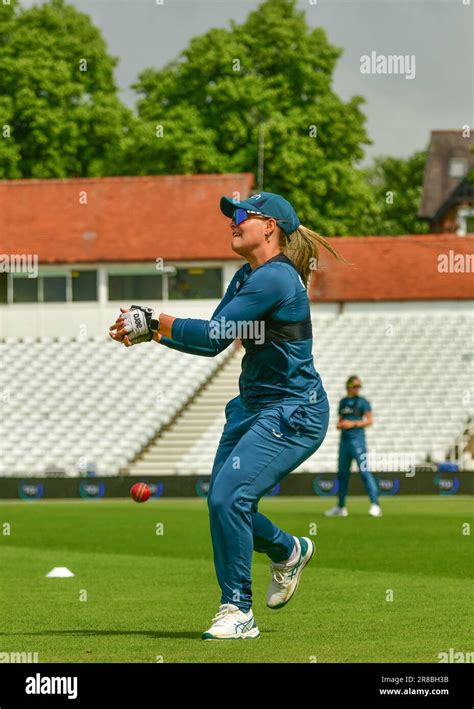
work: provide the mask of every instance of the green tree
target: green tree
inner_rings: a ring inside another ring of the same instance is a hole
[[[23,9],[14,0],[8,5],[0,4],[0,132],[0,178],[30,178],[92,176],[116,173],[120,154],[127,142],[127,133],[133,116],[119,101],[113,75],[117,60],[108,55],[106,45],[98,29],[94,27],[88,16],[65,4],[64,0],[52,0],[41,6]]]
[[[373,166],[364,170],[368,182],[375,195],[378,208],[378,214],[370,228],[370,233],[393,235],[420,233],[427,233],[429,229],[428,221],[416,218],[419,210],[422,192],[423,175],[426,161],[426,151],[418,151],[408,158],[380,157],[376,158]]]
[[[365,99],[357,95],[345,103],[332,91],[332,75],[341,50],[330,45],[323,29],[309,30],[303,13],[296,10],[296,0],[267,0],[240,25],[232,22],[230,29],[212,29],[202,36],[193,38],[179,57],[161,70],[148,69],[141,73],[134,87],[138,94],[138,120],[134,125],[125,164],[135,174],[156,174],[258,171],[259,135],[264,135],[264,190],[280,192],[293,202],[304,223],[327,234],[367,233],[379,213],[371,186],[356,166],[364,155],[363,146],[370,143],[365,128],[365,117],[360,108]]]
[[[12,131],[14,120],[14,96],[6,93],[5,88],[4,66],[2,60],[5,42],[7,37],[11,36],[13,31],[15,16],[15,7],[13,3],[8,5],[0,4],[0,178],[21,178],[21,173],[18,165],[20,158],[20,153],[19,144],[12,139]]]

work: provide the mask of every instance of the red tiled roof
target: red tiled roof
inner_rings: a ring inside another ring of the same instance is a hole
[[[219,211],[219,197],[224,194],[245,198],[251,191],[254,176],[250,173],[230,175],[119,177],[58,180],[34,180],[0,181],[0,254],[38,254],[40,263],[79,263],[151,261],[161,257],[166,261],[201,260],[236,260],[236,255],[231,249],[227,219]],[[315,274],[310,290],[311,298],[321,301],[400,300],[433,299],[474,299],[474,275],[470,273],[439,273],[438,258],[441,254],[473,254],[474,236],[458,237],[449,233],[412,236],[332,237],[329,241],[354,265],[350,266],[339,263],[321,249],[320,271]],[[87,194],[87,204],[80,204],[81,191]]]
[[[445,255],[449,259],[451,251],[451,269],[457,262],[453,260],[456,254],[469,255],[474,259],[474,235],[462,237],[449,234],[429,234],[427,235],[348,237],[331,238],[329,242],[353,265],[346,265],[337,261],[325,249],[321,249],[319,269],[313,276],[310,288],[310,296],[312,300],[329,302],[334,301],[409,300],[458,299],[474,299],[474,273],[470,272],[453,272],[443,273],[438,270],[440,256]],[[464,270],[469,266],[469,260],[458,260],[458,268],[464,264]]]
[[[218,208],[221,195],[248,197],[251,191],[254,176],[250,173],[220,175],[125,177],[0,181],[0,253],[38,253],[40,263],[54,263],[154,260],[158,257],[169,260],[202,259],[228,259],[236,256],[231,249],[227,221]],[[80,204],[81,191],[87,194],[87,204]]]

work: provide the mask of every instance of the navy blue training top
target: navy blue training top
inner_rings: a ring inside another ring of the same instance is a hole
[[[242,322],[261,322],[270,316],[273,323],[298,323],[310,318],[310,309],[307,291],[293,262],[281,252],[253,270],[247,262],[234,275],[222,300],[209,320],[176,318],[172,326],[171,338],[162,337],[161,343],[174,349],[192,354],[214,356],[231,344],[236,336],[241,337],[246,351],[242,361],[242,369],[239,381],[241,402],[248,410],[259,410],[279,402],[292,403],[313,403],[321,411],[329,410],[328,400],[319,375],[315,370],[312,353],[313,336],[298,340],[270,341],[258,346],[246,341],[239,332]]]
[[[352,397],[345,397],[340,400],[338,411],[339,415],[344,419],[353,420],[362,420],[365,414],[371,411],[371,406],[369,401],[363,397],[359,396]],[[353,428],[349,429],[341,429],[341,440],[350,441],[365,441],[365,428]]]

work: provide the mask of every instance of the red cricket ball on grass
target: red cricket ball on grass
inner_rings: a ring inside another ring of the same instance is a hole
[[[142,482],[138,482],[131,487],[130,494],[134,501],[141,503],[146,502],[150,498],[151,494],[151,489],[147,484]]]

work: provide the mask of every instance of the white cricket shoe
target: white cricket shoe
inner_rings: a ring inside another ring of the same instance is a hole
[[[297,548],[297,558],[291,563],[279,563],[271,562],[270,566],[272,573],[272,579],[267,591],[266,603],[269,608],[278,609],[287,604],[297,590],[301,574],[304,568],[310,562],[315,550],[315,545],[311,540],[305,537],[294,537]]]
[[[378,517],[382,516],[382,511],[381,507],[377,504],[372,504],[369,510],[369,515],[376,517]]]
[[[347,517],[349,513],[348,512],[347,507],[340,507],[336,506],[323,513],[328,517],[338,516],[343,517]]]
[[[260,633],[257,626],[251,608],[246,614],[233,604],[222,604],[214,618],[211,627],[207,631],[202,634],[202,639],[207,640],[253,639],[259,637]]]

